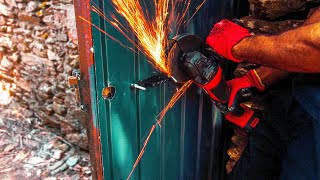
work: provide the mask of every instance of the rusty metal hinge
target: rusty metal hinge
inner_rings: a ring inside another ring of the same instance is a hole
[[[72,88],[74,88],[75,95],[77,104],[81,107],[82,110],[84,108],[83,103],[83,99],[82,97],[80,88],[79,83],[81,79],[81,74],[79,69],[74,69],[72,72],[72,76],[69,76],[68,79],[69,86]]]

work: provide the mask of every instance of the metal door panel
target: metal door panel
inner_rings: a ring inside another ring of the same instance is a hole
[[[136,104],[136,94],[130,90],[130,83],[136,79],[135,74],[135,54],[129,50],[120,46],[120,45],[106,37],[102,32],[93,32],[93,37],[97,36],[97,41],[94,40],[94,45],[95,55],[99,49],[101,53],[101,59],[95,58],[95,75],[97,78],[96,87],[98,103],[98,119],[100,123],[103,167],[110,167],[110,169],[105,172],[104,179],[125,179],[133,164],[139,148],[138,143],[137,116],[135,108]],[[124,38],[121,38],[120,33],[115,30],[108,24],[99,17],[100,27],[116,37],[121,41],[125,43],[128,41]],[[109,101],[103,99],[101,93],[103,88],[109,86],[114,86],[116,89],[116,93],[113,99]],[[96,1],[95,3],[100,5],[100,8],[108,12],[108,3],[104,3],[101,1]],[[136,174],[135,179],[139,179]],[[132,46],[128,42],[128,46]]]
[[[149,76],[157,72],[146,60],[144,56],[121,46],[93,27],[92,32],[94,48],[94,61],[93,68],[89,70],[93,86],[91,90],[92,108],[96,125],[100,131],[100,137],[104,175],[104,179],[126,179],[143,145],[145,139],[158,114],[170,99],[178,85],[170,82],[143,91],[130,88],[130,84]],[[221,163],[223,158],[218,156],[223,156],[223,139],[220,135],[221,126],[213,126],[213,122],[218,121],[220,116],[214,116],[216,112],[207,96],[196,86],[192,86],[167,114],[160,127],[158,126],[151,137],[144,155],[132,178],[136,180],[197,179],[222,178],[224,171]],[[232,0],[227,1],[208,1],[200,12],[192,20],[186,31],[194,33],[204,38],[208,33],[213,23],[223,17],[232,16]],[[125,45],[134,48],[118,31],[92,11],[91,16],[92,22],[119,40]],[[103,100],[101,92],[106,86],[115,86],[116,94],[112,100]],[[112,8],[109,0],[93,0],[106,14],[110,14]],[[203,0],[194,0],[191,7],[194,9]],[[190,11],[189,16],[193,15]]]
[[[143,144],[146,139],[151,127],[155,122],[157,114],[161,111],[163,99],[160,88],[149,88],[145,91],[137,90],[131,90],[136,92],[139,103],[138,103],[136,108],[139,113],[139,128],[140,132],[139,137],[139,150],[142,148]],[[136,170],[140,175],[140,179],[158,179],[160,175],[160,171],[161,164],[160,153],[159,153],[161,146],[161,129],[155,129],[155,131],[149,140],[149,144],[145,153],[141,161],[141,165]],[[140,79],[143,79],[157,72],[152,68],[150,68],[150,64],[147,62],[145,56],[139,55],[136,62],[138,69],[138,73],[139,73],[135,82]]]

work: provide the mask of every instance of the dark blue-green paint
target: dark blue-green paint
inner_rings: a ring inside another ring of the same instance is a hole
[[[95,93],[91,94],[92,98],[92,106],[96,124],[101,133],[101,139],[104,175],[105,180],[113,179],[118,180],[126,179],[142,147],[150,128],[155,122],[156,116],[170,99],[177,87],[174,83],[170,82],[143,91],[130,88],[130,84],[147,77],[157,72],[146,60],[144,56],[126,49],[110,39],[93,27],[94,63],[91,73],[92,87]],[[224,155],[214,149],[221,142],[220,126],[213,126],[213,122],[219,121],[219,116],[214,116],[213,107],[207,96],[193,85],[188,91],[167,114],[161,127],[156,128],[150,140],[143,158],[133,175],[131,179],[140,180],[155,180],[216,179],[223,178],[223,171],[218,173],[217,169],[223,170],[220,157]],[[233,10],[233,0],[221,1],[212,0],[207,2],[193,19],[188,28],[184,30],[198,35],[203,38],[208,34],[213,23],[224,17],[231,17]],[[92,22],[128,46],[134,48],[118,31],[92,11]],[[112,100],[104,100],[101,93],[104,87],[111,86],[116,87],[116,94]],[[106,14],[113,14],[110,0],[93,0]],[[190,11],[194,11],[195,7],[203,0],[193,0]],[[134,34],[128,34],[134,40]]]

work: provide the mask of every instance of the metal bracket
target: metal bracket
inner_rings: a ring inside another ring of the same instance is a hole
[[[79,69],[74,69],[72,72],[72,76],[69,76],[68,79],[69,86],[75,90],[74,92],[75,92],[76,100],[77,104],[81,107],[82,110],[84,108],[83,103],[83,99],[80,89],[79,83],[81,79],[81,74]]]

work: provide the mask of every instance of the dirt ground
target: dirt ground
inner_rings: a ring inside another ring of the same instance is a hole
[[[23,113],[28,113],[25,109],[16,103],[13,102],[4,107],[0,105],[0,179],[3,180],[28,179],[32,180],[43,179],[47,180],[66,179],[66,180],[70,179],[74,180],[81,179],[92,179],[91,175],[90,158],[88,152],[81,150],[81,149],[65,140],[59,133],[42,125],[40,120],[26,118]]]

